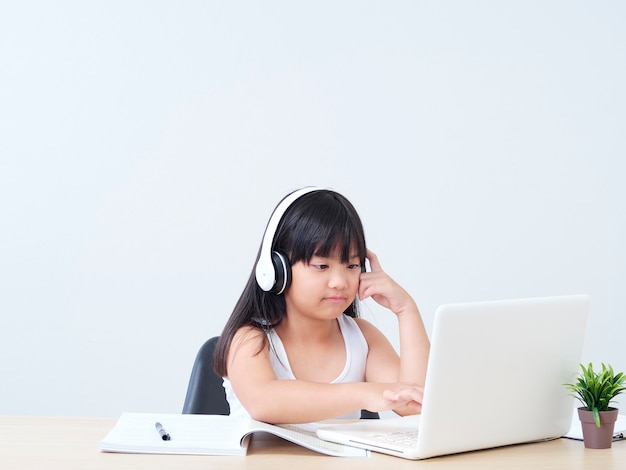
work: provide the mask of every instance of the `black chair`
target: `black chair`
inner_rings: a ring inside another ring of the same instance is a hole
[[[218,337],[212,337],[203,344],[198,352],[193,366],[183,407],[183,414],[199,414],[230,415],[230,408],[226,398],[223,386],[223,379],[216,374],[213,369],[213,361],[215,349]],[[361,414],[361,419],[378,419],[380,414],[362,409]]]
[[[192,369],[182,413],[185,414],[199,414],[230,415],[230,408],[226,398],[223,386],[223,379],[216,374],[213,369],[213,361],[216,344],[220,337],[212,337],[205,342],[201,347],[198,352]]]

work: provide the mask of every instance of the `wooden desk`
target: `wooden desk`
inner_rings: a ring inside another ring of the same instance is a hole
[[[247,457],[126,454],[103,453],[98,450],[98,443],[114,425],[116,419],[40,417],[18,417],[6,416],[0,418],[0,468],[13,470],[26,469],[66,470],[79,469],[130,469],[137,470],[226,468],[230,470],[264,468],[295,468],[299,470],[340,469],[362,469],[391,467],[395,469],[412,468],[443,468],[488,470],[493,469],[560,469],[575,470],[579,469],[624,470],[626,466],[626,441],[614,442],[612,449],[602,450],[585,449],[582,442],[565,439],[559,439],[549,442],[520,445],[416,461],[411,461],[374,453],[368,458],[341,458],[324,456],[279,439],[271,437],[254,438]]]

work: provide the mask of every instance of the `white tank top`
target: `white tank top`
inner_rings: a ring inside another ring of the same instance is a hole
[[[346,315],[342,315],[337,319],[343,336],[346,347],[346,363],[342,372],[330,383],[365,382],[365,372],[368,350],[368,345],[358,325],[354,319]],[[270,361],[277,378],[281,380],[296,380],[292,371],[282,341],[273,328],[267,333],[270,344]],[[250,416],[238,399],[228,378],[224,378],[224,387],[230,408],[230,416]],[[343,418],[358,419],[360,415],[360,409],[348,414],[336,418]]]

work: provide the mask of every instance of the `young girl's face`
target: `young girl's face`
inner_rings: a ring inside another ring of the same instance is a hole
[[[287,315],[303,315],[311,318],[322,319],[334,319],[340,316],[355,299],[360,282],[361,266],[359,257],[356,253],[347,263],[342,262],[338,253],[329,257],[313,256],[309,262],[303,261],[296,262],[292,266],[292,278],[290,288],[284,293],[287,309]]]

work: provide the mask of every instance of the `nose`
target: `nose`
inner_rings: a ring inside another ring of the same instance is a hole
[[[348,283],[348,272],[344,269],[338,268],[340,269],[334,269],[330,270],[329,287],[336,289],[341,289],[347,287]]]

